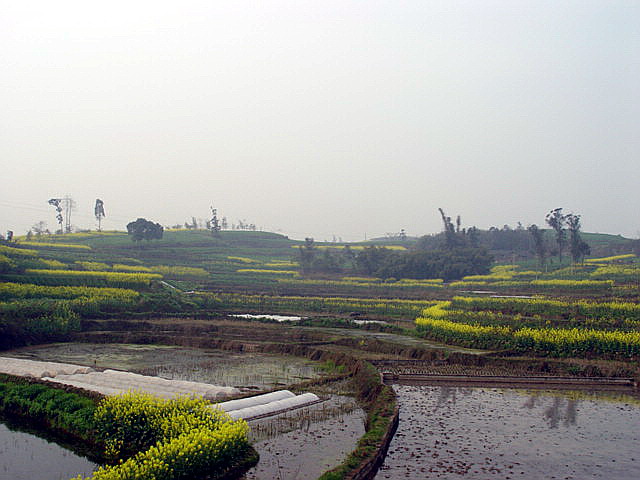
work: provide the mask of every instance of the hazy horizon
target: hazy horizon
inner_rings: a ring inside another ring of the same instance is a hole
[[[167,226],[209,217],[211,204],[233,224],[242,219],[261,228],[298,238],[361,240],[399,231],[415,236],[442,231],[437,207],[477,228],[536,223],[543,228],[545,213],[556,207],[582,215],[583,231],[639,236],[640,122],[640,3],[620,1],[420,1],[386,2],[373,1],[173,2],[3,2],[0,30],[1,87],[0,152],[3,173],[0,185],[0,232],[23,233],[41,219],[56,230],[55,209],[46,203],[49,198],[69,195],[79,204],[71,219],[77,228],[97,228],[93,212],[95,198],[103,199],[106,213],[102,229],[121,229],[140,216]]]

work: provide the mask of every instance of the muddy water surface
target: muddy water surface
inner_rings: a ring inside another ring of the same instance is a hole
[[[171,379],[195,381],[225,386],[243,387],[257,390],[284,386],[320,376],[321,371],[319,363],[306,360],[302,358],[255,353],[237,353],[221,350],[155,345],[60,343],[41,346],[28,347],[5,352],[6,356],[39,360],[63,362],[92,366],[96,368],[114,368]]]
[[[99,466],[83,457],[79,456],[68,450],[56,444],[30,433],[9,428],[7,424],[0,422],[0,480],[67,480],[80,474],[88,476]]]
[[[340,395],[331,395],[329,399],[312,407],[289,412],[278,416],[249,422],[253,444],[260,456],[259,464],[246,475],[246,480],[271,480],[275,479],[302,480],[310,480],[318,478],[323,472],[339,465],[355,447],[359,439],[364,433],[365,412],[356,406],[354,398]]]
[[[400,424],[384,464],[376,478],[381,479],[461,478],[478,479],[580,479],[638,480],[640,476],[640,403],[636,397],[601,392],[561,391],[530,391],[507,389],[396,385],[401,411]]]

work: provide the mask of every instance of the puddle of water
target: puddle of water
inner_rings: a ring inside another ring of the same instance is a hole
[[[292,321],[298,321],[309,318],[308,317],[292,316],[279,315],[269,314],[231,314],[227,316],[248,319],[265,319],[274,320],[279,322]]]
[[[376,479],[436,478],[456,479],[515,478],[538,479],[587,479],[634,480],[640,477],[640,430],[640,402],[634,397],[612,394],[608,392],[543,391],[435,386],[412,386],[394,385],[399,398],[401,416],[398,430],[391,444],[388,455]]]
[[[224,386],[242,387],[256,390],[277,387],[319,377],[321,373],[319,364],[302,358],[254,353],[236,353],[221,350],[152,345],[64,343],[17,349],[6,353],[12,357],[51,361],[65,362],[102,368],[114,368],[171,379],[201,382]]]
[[[6,423],[0,421],[0,479],[7,480],[67,480],[78,475],[88,476],[99,466],[94,463],[54,443],[48,441],[33,434],[9,428]]]
[[[360,325],[373,324],[377,324],[386,325],[389,323],[385,321],[375,320],[363,320],[353,319],[355,320],[350,320],[354,323]]]

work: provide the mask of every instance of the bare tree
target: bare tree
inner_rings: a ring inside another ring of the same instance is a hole
[[[40,221],[33,225],[32,229],[36,236],[41,236],[46,233],[48,232],[46,222],[42,221]]]
[[[94,210],[94,214],[96,219],[98,222],[98,231],[101,231],[101,221],[106,215],[105,216],[104,206],[104,202],[100,199],[96,199]]]
[[[59,225],[59,229],[58,231],[59,233],[63,233],[63,223],[64,219],[62,213],[63,209],[61,203],[62,205],[62,199],[56,198],[52,198],[48,200],[49,204],[55,207],[57,213],[56,215],[56,219]]]
[[[219,236],[219,233],[221,229],[217,214],[217,209],[216,209],[212,206],[210,206],[212,215],[211,219],[209,223],[212,236],[216,237]]]
[[[65,233],[71,233],[72,229],[71,218],[71,213],[76,207],[76,203],[71,197],[67,196],[62,199],[65,210]]]

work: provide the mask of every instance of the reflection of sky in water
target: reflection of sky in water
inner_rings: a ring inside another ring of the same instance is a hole
[[[635,397],[599,392],[554,391],[442,386],[414,386],[396,385],[401,411],[400,426],[378,478],[453,478],[478,479],[483,478],[574,479],[597,478],[632,480],[640,479],[640,402]]]
[[[66,480],[79,474],[88,475],[96,469],[97,465],[82,457],[76,455],[65,448],[29,433],[9,429],[4,423],[0,423],[0,479],[7,480]]]

